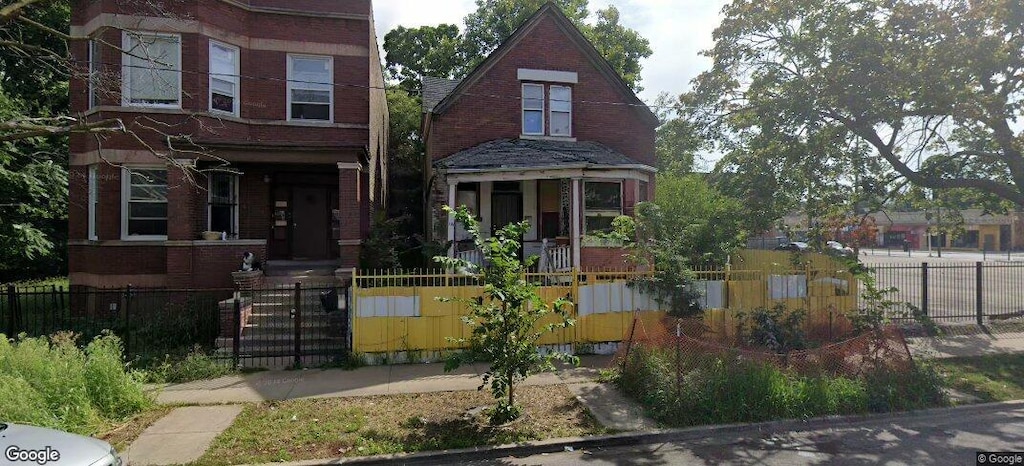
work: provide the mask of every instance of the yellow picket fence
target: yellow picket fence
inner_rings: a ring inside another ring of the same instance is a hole
[[[438,271],[416,274],[381,272],[354,273],[351,298],[353,350],[361,353],[438,352],[458,348],[452,340],[469,336],[470,328],[461,319],[468,314],[468,308],[461,301],[482,295],[482,278]],[[803,309],[808,311],[808,326],[831,325],[834,319],[857,305],[857,283],[851,275],[836,264],[820,261],[798,270],[781,266],[777,260],[786,258],[786,253],[759,255],[754,259],[745,259],[743,270],[697,270],[694,285],[700,293],[705,322],[714,332],[729,336],[736,330],[736,313],[781,304],[790,309]],[[627,337],[635,314],[648,324],[660,320],[665,314],[658,302],[630,284],[644,272],[598,271],[572,271],[567,273],[527,274],[527,280],[538,285],[539,294],[546,303],[563,297],[573,304],[569,311],[576,325],[545,336],[539,343],[546,345],[602,344],[620,341]]]

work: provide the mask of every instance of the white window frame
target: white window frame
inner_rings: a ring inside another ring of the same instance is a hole
[[[130,85],[129,74],[130,69],[129,60],[133,57],[126,52],[122,52],[122,105],[136,107],[167,108],[181,108],[183,91],[182,86],[182,38],[180,34],[173,34],[153,32],[129,31],[123,31],[122,38],[122,51],[128,51],[132,50],[131,40],[143,37],[153,37],[172,38],[176,40],[178,44],[177,51],[177,68],[175,74],[177,83],[177,102],[172,104],[139,102],[133,102],[130,93],[131,83]]]
[[[239,116],[240,110],[240,50],[238,47],[214,40],[209,40],[209,53],[208,57],[209,65],[208,97],[209,103],[209,111],[212,113]],[[233,108],[231,112],[213,108],[213,83],[214,79],[219,79],[223,81],[229,81],[233,86]],[[217,47],[229,50],[233,53],[233,75],[227,76],[213,73],[213,60],[212,62],[213,50],[216,46]]]
[[[88,39],[88,57],[89,63],[88,86],[88,108],[91,109],[99,106],[100,102],[96,81],[100,79],[101,69],[99,58],[96,54],[98,45],[101,43],[94,39]]]
[[[545,85],[540,83],[522,83],[521,90],[521,131],[523,135],[536,136],[541,136],[545,135],[546,123],[546,117],[544,108],[546,100],[546,92]],[[526,91],[527,87],[539,87],[541,90],[541,99],[542,104],[540,109],[530,108],[529,110],[526,106]],[[526,119],[526,111],[536,112],[539,111],[541,118],[541,128],[539,133],[527,132]]]
[[[321,55],[291,54],[287,54],[287,67],[286,104],[287,120],[306,123],[334,123],[334,75],[333,56]],[[304,119],[292,119],[292,89],[304,89],[301,85],[302,83],[293,83],[293,63],[295,58],[316,59],[326,59],[328,64],[330,83],[328,83],[330,100],[329,104],[329,120]]]
[[[548,89],[547,97],[548,103],[547,103],[549,118],[548,117],[549,127],[554,120],[553,115],[556,113],[568,113],[568,126],[566,134],[554,134],[550,127],[548,129],[548,135],[555,137],[564,137],[568,138],[572,137],[573,123],[572,125],[573,107],[573,100],[572,98],[573,90],[571,86],[549,85]],[[569,111],[567,112],[554,110],[552,94],[555,89],[565,89],[568,93],[568,97]]]
[[[624,203],[624,196],[623,187],[624,183],[620,180],[584,180],[583,193],[583,227],[585,235],[590,233],[587,220],[588,217],[617,217],[623,215]],[[588,206],[586,200],[587,184],[612,184],[618,184],[620,200],[618,210],[604,209],[593,209]]]
[[[139,165],[141,166],[122,167],[122,172],[121,177],[122,181],[121,204],[121,239],[127,241],[161,241],[169,239],[167,235],[128,235],[128,228],[130,213],[129,209],[131,192],[131,170],[162,170],[166,172],[170,175],[170,171],[167,166],[153,165]],[[170,223],[170,213],[168,210],[168,230]],[[168,187],[171,181],[168,178]],[[167,201],[169,208],[169,198]]]
[[[98,218],[98,165],[89,165],[87,169],[88,179],[87,187],[88,191],[88,229],[87,234],[89,240],[98,240],[97,226]]]
[[[222,175],[231,177],[232,181],[232,195],[234,200],[234,204],[232,208],[232,221],[236,231],[229,233],[228,238],[232,238],[236,239],[240,237],[239,211],[240,209],[239,194],[240,176],[236,174],[226,173]],[[207,189],[208,193],[207,200],[207,231],[213,231],[212,220],[213,190],[213,174],[208,177]]]

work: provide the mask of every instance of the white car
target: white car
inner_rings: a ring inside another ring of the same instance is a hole
[[[0,459],[1,464],[34,466],[35,465],[78,466],[122,466],[122,461],[114,448],[108,443],[98,439],[69,433],[57,430],[9,423],[0,423],[0,446],[3,450]]]
[[[855,253],[853,249],[849,247],[845,247],[842,243],[835,241],[826,241],[826,251],[828,251],[842,255],[851,256]]]

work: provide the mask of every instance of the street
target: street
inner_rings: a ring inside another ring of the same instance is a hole
[[[669,442],[537,455],[523,458],[512,458],[475,462],[470,464],[545,465],[615,465],[634,464],[653,465],[670,464],[717,465],[721,464],[744,465],[890,464],[897,465],[939,464],[944,465],[975,465],[978,451],[1024,451],[1024,402],[1009,403],[938,410],[854,421],[814,421],[810,427],[790,430],[753,426],[729,433],[712,433],[688,432],[681,434],[680,439]]]

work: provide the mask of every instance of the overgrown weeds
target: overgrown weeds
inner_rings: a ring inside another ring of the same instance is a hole
[[[744,422],[756,422],[779,419],[908,410],[947,404],[940,380],[929,367],[917,366],[908,372],[887,368],[873,369],[858,377],[824,374],[805,376],[782,369],[770,363],[741,357],[737,353],[689,357],[681,361],[668,349],[640,346],[631,352],[617,383],[627,395],[639,401],[654,419],[666,425],[675,426]]]
[[[227,363],[213,359],[204,351],[202,347],[197,345],[183,357],[171,355],[166,355],[162,361],[144,370],[146,383],[181,383],[215,378],[231,374],[236,371]]]
[[[77,336],[70,333],[59,333],[49,337],[9,339],[0,333],[0,419],[11,422],[28,424],[58,429],[86,435],[97,433],[106,424],[135,414],[152,405],[152,399],[145,393],[138,373],[130,372],[123,363],[123,347],[119,338],[108,332],[93,339],[83,350],[76,345]]]

